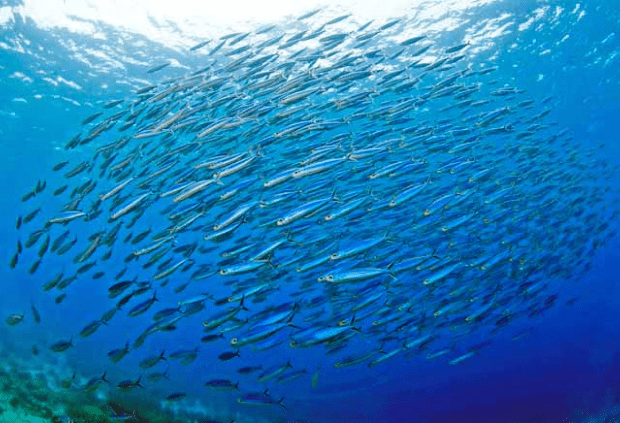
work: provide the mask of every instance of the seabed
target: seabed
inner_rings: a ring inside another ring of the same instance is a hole
[[[215,420],[209,417],[206,411],[194,413],[180,413],[181,406],[164,408],[160,402],[150,403],[140,396],[139,400],[133,395],[121,392],[117,393],[112,389],[104,394],[102,392],[88,393],[83,390],[79,375],[69,388],[65,389],[62,385],[62,381],[71,376],[71,372],[60,366],[12,355],[4,351],[0,356],[0,423],[108,423],[122,421],[141,423],[161,423],[222,422],[226,423],[231,420]],[[128,418],[120,418],[121,414]]]

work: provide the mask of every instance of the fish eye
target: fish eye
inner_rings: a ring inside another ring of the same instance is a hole
[[[372,324],[372,326],[376,326],[379,325],[380,322],[378,321],[373,321]]]
[[[232,297],[228,297],[227,300],[229,302],[233,302],[234,300],[234,298]]]
[[[339,363],[334,363],[334,365],[336,368],[340,368],[341,364]]]
[[[207,327],[208,325],[209,327],[209,322],[208,321],[204,321],[203,324],[203,326]]]
[[[232,346],[233,345],[236,345],[237,343],[237,338],[232,338],[230,342]]]
[[[325,279],[325,277],[323,276],[321,276],[317,278],[317,281],[324,281]]]
[[[328,221],[332,219],[332,215],[330,214],[327,215],[323,218]]]
[[[296,346],[296,342],[294,341],[290,341],[289,345],[290,347],[294,347]]]
[[[390,206],[388,207],[392,207],[396,206],[396,203],[394,201],[390,201],[388,205]]]
[[[425,215],[423,216],[427,216],[431,214],[431,211],[429,209],[425,209],[427,210],[424,210],[423,214]]]
[[[237,402],[240,403],[242,403],[242,398],[237,398]]]
[[[219,225],[214,225],[213,228],[214,231],[217,231],[219,229]]]
[[[328,281],[331,282],[334,280],[334,276],[332,275],[328,275],[324,278]]]
[[[277,224],[278,225],[282,225],[284,224],[284,220],[282,219],[278,219]]]
[[[333,253],[330,257],[330,259],[334,260],[338,258],[340,256],[336,253]]]
[[[220,269],[219,272],[221,275],[225,275],[227,273],[226,269]]]
[[[343,327],[341,326],[346,326],[347,324],[347,320],[343,320],[345,319],[341,320],[338,322],[338,326]]]

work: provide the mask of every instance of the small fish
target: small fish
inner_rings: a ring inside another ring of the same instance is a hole
[[[147,376],[147,380],[150,382],[155,382],[160,381],[165,379],[169,380],[168,373],[167,374],[168,370],[167,368],[164,372],[159,372],[149,373]]]
[[[223,353],[218,356],[219,359],[223,361],[227,361],[235,357],[240,357],[239,350],[238,350],[234,352],[229,351]]]
[[[266,390],[262,393],[249,393],[243,396],[238,398],[238,403],[242,404],[260,406],[265,406],[278,405],[286,409],[287,408],[283,405],[284,397],[279,400],[275,399],[268,395],[268,390]]]
[[[182,350],[171,353],[169,356],[170,359],[179,360],[180,364],[184,365],[188,365],[192,363],[196,359],[198,355],[199,349],[197,346],[194,350]]]
[[[167,62],[162,64],[161,64],[148,69],[146,73],[149,74],[154,73],[167,67],[170,66],[171,62]]]
[[[117,363],[129,353],[129,342],[127,342],[125,346],[125,347],[118,349],[112,350],[108,352],[108,356],[113,363]]]
[[[58,352],[58,353],[66,351],[68,349],[73,346],[72,341],[72,337],[69,341],[61,340],[57,342],[50,346],[50,350],[54,352]]]
[[[101,325],[102,324],[106,324],[101,320],[95,320],[84,327],[80,333],[80,336],[85,338],[93,334]]]
[[[65,167],[68,163],[69,165],[69,161],[63,161],[58,163],[53,167],[53,171],[58,171]]]
[[[96,391],[100,384],[104,382],[109,383],[107,379],[106,378],[106,372],[104,371],[102,375],[98,377],[95,377],[89,380],[84,387],[84,391],[91,393],[95,391]]]
[[[35,190],[34,190],[25,194],[21,197],[21,201],[24,202],[26,202],[35,196],[36,194]]]
[[[92,122],[104,113],[102,112],[98,112],[86,118],[82,121],[82,125],[85,125]],[[63,168],[69,162],[62,162],[53,167],[53,171],[57,171]]]
[[[54,196],[58,196],[65,192],[68,187],[68,185],[66,184],[56,189],[53,193]]]
[[[216,379],[205,382],[205,386],[215,390],[226,391],[235,390],[239,390],[239,382],[234,383],[229,380],[221,379]]]
[[[207,335],[201,338],[201,341],[204,342],[211,342],[219,339],[223,339],[224,337],[222,333],[217,334]]]
[[[76,376],[76,372],[74,372],[72,376],[64,379],[61,381],[61,385],[63,389],[69,389],[75,380]]]
[[[261,370],[264,368],[260,365],[258,366],[249,366],[243,367],[238,369],[237,372],[241,374],[248,374],[253,373],[257,371]]]
[[[31,303],[31,309],[33,316],[34,320],[36,323],[40,323],[41,321],[41,317],[39,312],[35,306],[34,303]]]
[[[144,359],[140,362],[139,367],[142,369],[148,369],[155,366],[157,364],[161,361],[166,361],[165,355],[165,351],[162,351],[160,355],[158,356],[151,356]]]
[[[39,213],[41,210],[41,208],[40,207],[25,215],[23,218],[23,224],[26,224],[33,220]]]
[[[12,257],[10,261],[9,265],[11,269],[14,269],[18,263],[19,255],[19,253],[15,253]]]
[[[320,369],[317,369],[312,378],[311,385],[313,389],[316,389],[318,385],[319,377],[320,373]]]
[[[140,387],[143,388],[143,387],[140,383],[141,379],[141,375],[137,380],[133,381],[129,380],[124,380],[118,383],[117,386],[118,389],[124,391],[128,391],[136,387]]]
[[[183,399],[187,396],[186,393],[180,392],[176,392],[178,393],[172,393],[168,395],[165,397],[165,401],[172,402],[174,402],[179,401]]]
[[[6,323],[10,326],[14,326],[24,321],[24,314],[13,314],[8,317],[7,316]]]
[[[156,291],[155,291],[152,297],[139,304],[134,307],[128,312],[128,316],[133,317],[137,316],[147,311],[153,305],[155,301],[159,301],[158,300],[156,296]]]
[[[208,40],[199,43],[193,46],[188,50],[190,51],[194,51],[199,49],[207,45],[210,41]]]
[[[37,194],[41,193],[46,187],[46,181],[38,181],[36,186],[35,191]]]

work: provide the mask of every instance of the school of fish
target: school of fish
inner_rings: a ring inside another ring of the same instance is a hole
[[[195,340],[177,339],[174,348],[142,359],[134,377],[111,384],[105,374],[93,377],[83,388],[90,393],[107,384],[121,391],[163,382],[168,374],[151,370],[162,362],[190,365],[201,355],[201,344],[221,350],[218,361],[240,360],[246,349],[289,358],[274,366],[245,363],[225,378],[204,379],[206,389],[237,392],[241,404],[285,407],[284,398],[269,394],[273,386],[304,377],[316,384],[318,375],[294,360],[296,349],[318,348],[335,367],[375,366],[399,356],[445,357],[450,364],[463,363],[489,343],[468,344],[472,333],[500,331],[516,320],[536,317],[558,303],[562,285],[588,272],[594,252],[617,233],[613,222],[618,214],[618,193],[609,187],[617,171],[597,155],[598,145],[585,146],[552,121],[554,99],[529,97],[528,92],[495,79],[496,66],[469,60],[469,43],[438,47],[424,33],[404,39],[400,35],[408,20],[371,21],[350,32],[337,29],[350,15],[322,22],[316,10],[298,18],[296,33],[272,26],[198,43],[189,50],[205,60],[203,69],[137,89],[131,98],[111,100],[82,121],[82,130],[66,144],[67,159],[52,166],[64,182],[49,188],[43,179],[21,199],[36,206],[16,219],[19,239],[9,267],[43,280],[40,286],[60,304],[71,296],[71,285],[84,284],[109,296],[108,312],[47,348],[61,354],[98,330],[113,330],[116,314],[154,318],[138,338],[107,352],[111,366],[141,347],[145,340],[190,324],[195,325]],[[47,264],[50,255],[64,256],[62,270]],[[15,327],[24,321],[24,313],[7,316],[6,323]],[[164,400],[181,401],[187,393],[173,390]],[[154,75],[171,64],[161,63],[145,72]],[[30,308],[36,323],[42,319],[34,303]],[[252,383],[239,382],[240,374],[254,378]],[[350,346],[362,338],[366,347]]]

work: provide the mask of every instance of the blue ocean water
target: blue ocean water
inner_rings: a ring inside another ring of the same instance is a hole
[[[550,159],[576,178],[546,185],[546,179],[526,180],[525,186],[544,187],[542,199],[573,196],[571,188],[589,187],[579,199],[585,212],[576,216],[558,216],[557,221],[528,223],[526,228],[502,215],[500,222],[539,236],[525,245],[530,258],[545,257],[542,265],[558,271],[548,276],[545,295],[559,295],[544,312],[516,317],[506,328],[496,329],[498,318],[525,310],[534,300],[518,290],[504,289],[506,301],[519,297],[503,309],[493,308],[493,319],[442,331],[439,342],[413,354],[407,348],[379,365],[368,365],[415,338],[397,325],[407,320],[399,314],[397,322],[383,331],[372,330],[373,322],[393,315],[377,308],[367,321],[347,310],[379,289],[375,284],[360,293],[358,284],[335,293],[315,282],[307,293],[296,284],[301,279],[283,265],[260,270],[272,289],[261,303],[249,297],[238,314],[241,328],[212,343],[201,343],[202,323],[225,309],[214,300],[248,291],[257,284],[242,285],[235,293],[223,276],[192,282],[183,293],[173,292],[203,263],[212,270],[228,266],[218,254],[232,247],[217,244],[215,249],[192,255],[193,267],[185,273],[174,273],[169,286],[159,286],[162,281],[152,280],[153,290],[132,302],[91,336],[81,337],[79,331],[113,307],[117,300],[108,298],[114,275],[125,267],[124,257],[148,242],[135,245],[123,239],[151,228],[155,235],[171,223],[154,203],[132,229],[123,229],[108,262],[97,252],[95,268],[63,290],[68,295],[59,305],[60,290],[44,291],[41,287],[61,272],[68,276],[76,272],[74,257],[90,245],[86,238],[98,231],[111,231],[108,206],[100,219],[72,222],[70,240],[77,234],[80,242],[66,255],[45,254],[39,269],[31,273],[42,241],[19,255],[18,265],[10,269],[18,238],[23,244],[30,234],[58,215],[70,191],[90,180],[100,183],[90,196],[103,194],[115,185],[99,175],[101,158],[91,176],[67,179],[63,175],[84,160],[92,160],[98,148],[121,137],[117,127],[90,142],[68,150],[65,145],[78,134],[85,135],[98,121],[81,123],[103,109],[105,116],[129,109],[138,89],[153,83],[161,91],[169,82],[209,66],[206,78],[231,78],[232,84],[247,86],[251,70],[238,73],[226,69],[232,60],[227,54],[238,45],[254,47],[268,38],[256,33],[272,23],[270,36],[310,33],[337,16],[352,15],[328,28],[324,35],[343,33],[351,40],[368,20],[363,10],[337,4],[322,5],[320,12],[300,22],[299,14],[223,26],[185,28],[183,22],[150,18],[149,32],[78,14],[59,1],[59,13],[67,20],[45,21],[51,15],[35,2],[9,2],[0,8],[0,147],[3,159],[0,209],[3,295],[0,296],[0,316],[24,313],[24,322],[0,327],[1,349],[7,367],[42,375],[55,401],[84,402],[106,409],[108,400],[142,416],[148,409],[162,409],[172,416],[161,421],[230,421],[245,422],[491,422],[613,421],[620,408],[617,283],[618,251],[617,219],[619,176],[610,170],[620,164],[615,126],[620,107],[617,27],[620,7],[612,0],[595,4],[577,1],[478,1],[447,6],[444,1],[398,7],[399,14],[378,18],[368,28],[369,31],[399,17],[396,28],[379,32],[361,50],[368,55],[345,69],[362,69],[371,62],[374,73],[417,62],[406,57],[418,47],[407,47],[401,62],[387,58],[401,49],[398,43],[413,36],[426,36],[422,44],[431,46],[421,63],[437,63],[442,51],[466,42],[464,57],[454,66],[424,74],[432,86],[456,71],[478,71],[498,67],[489,75],[481,75],[479,81],[485,93],[504,86],[524,90],[517,101],[534,99],[538,108],[517,112],[521,123],[542,110],[551,110],[546,123],[551,134],[567,128],[571,138],[564,154]],[[244,334],[243,320],[271,307],[296,302],[292,325],[268,338],[282,340],[282,345],[264,352],[240,347],[240,356],[224,362],[217,356],[229,350],[233,334]],[[459,101],[448,95],[418,106],[396,130],[386,123],[340,121],[352,138],[389,128],[393,137],[409,137],[402,129],[412,126],[440,126],[462,118],[439,110]],[[203,303],[206,309],[183,319],[176,329],[150,336],[116,365],[109,360],[108,351],[132,344],[152,321],[153,312],[206,292],[214,296]],[[343,350],[328,354],[325,345],[293,349],[287,345],[305,328],[325,327],[328,313],[335,322],[353,319]],[[364,239],[381,236],[415,207],[381,215],[384,222],[363,212],[347,229]],[[314,114],[267,123],[261,117],[243,122],[242,129],[256,127],[261,137],[309,120],[335,122],[340,111],[317,109]],[[290,383],[258,382],[255,376],[238,375],[237,368],[259,364],[264,370],[290,361],[294,370],[308,372]],[[404,302],[419,293],[420,281],[383,275],[379,285],[389,300]],[[199,347],[196,362],[183,366],[169,358],[151,370],[140,369],[140,361],[164,353]],[[497,163],[498,181],[511,178],[506,159],[512,152],[474,152],[477,163]],[[150,372],[168,369],[169,378],[128,392],[117,389],[119,381],[145,379]],[[248,217],[247,232],[240,232],[258,246],[268,246],[276,229],[263,229]],[[348,86],[320,77],[321,64],[314,64],[320,92],[350,95]],[[274,401],[286,406],[239,404],[238,399],[268,389]],[[393,92],[380,100],[396,105],[411,98],[424,99],[425,90]],[[437,299],[417,301],[413,310],[434,319],[439,306],[448,304]],[[154,293],[161,300],[149,312],[132,318],[126,312]],[[363,194],[368,186],[353,177],[338,184],[336,193]],[[142,269],[143,261],[127,263],[127,278],[153,280],[153,270]],[[256,142],[252,134],[238,143],[244,148],[209,151],[201,160],[245,151]],[[537,249],[534,240],[571,239],[568,245],[557,245],[560,257]],[[253,33],[235,45],[209,55],[227,33]],[[278,168],[276,161],[247,175],[264,182],[289,166]],[[240,390],[218,392],[204,386],[208,380],[239,381]],[[530,157],[525,167],[547,174],[547,150]],[[280,94],[269,93],[259,99],[264,107],[286,110]],[[272,76],[280,61],[301,64],[285,47],[267,68]],[[109,384],[104,383],[91,395],[84,392],[84,384],[106,371]],[[375,352],[359,365],[339,368],[333,365],[350,356]],[[146,162],[148,147],[135,157],[136,174],[157,169]],[[314,259],[314,248],[288,247],[283,263],[302,253]],[[70,339],[76,345],[59,354],[49,349],[57,341]],[[229,203],[229,211],[251,199],[265,199],[259,192],[245,191],[244,201]],[[318,51],[318,60],[330,58],[324,45],[308,44],[307,54]],[[17,216],[25,216],[38,207],[43,210],[17,231]],[[495,246],[469,237],[470,246],[498,254]],[[455,277],[451,289],[476,286],[477,280]],[[361,53],[348,44],[340,45],[334,58]],[[42,180],[47,188],[30,200],[21,198]],[[457,365],[448,363],[480,344],[480,351]],[[438,323],[412,322],[408,325],[439,333]],[[72,417],[68,406],[50,405],[62,420]],[[328,230],[318,224],[304,232],[311,240]],[[416,158],[433,162],[434,150],[414,150]],[[192,100],[191,97],[175,99],[169,117]],[[6,384],[3,411],[12,407],[8,400],[17,390]],[[326,297],[331,307],[324,309],[311,306],[310,300]],[[192,168],[191,155],[181,155],[175,165]],[[221,218],[217,204],[207,215],[211,225]],[[76,372],[76,379],[67,390],[59,382]],[[178,402],[164,401],[173,392],[187,395]],[[419,239],[401,246],[414,255]],[[67,159],[71,163],[58,173],[51,167]],[[53,189],[69,184],[66,194],[52,196]],[[381,93],[384,86],[369,78],[370,87]],[[285,215],[292,207],[277,208],[272,217]],[[114,99],[126,100],[109,110],[103,107]],[[530,212],[548,203],[526,202]],[[491,276],[479,276],[491,294]],[[595,152],[582,154],[575,167],[572,151]],[[386,268],[394,263],[388,258],[372,268]],[[37,324],[31,311],[34,303],[42,319]],[[378,100],[364,110],[366,114],[381,107]],[[225,111],[237,114],[241,105],[233,103]],[[192,140],[196,133],[179,136],[179,143]],[[431,355],[449,348],[450,353],[432,360]],[[208,38],[208,46],[196,50],[189,49]],[[66,229],[53,226],[53,240]],[[465,121],[476,131],[482,126],[474,120]],[[147,72],[160,64],[172,64],[158,71]],[[101,279],[91,279],[97,270],[105,272]],[[597,230],[606,220],[610,225],[600,233]],[[239,279],[251,282],[257,272]],[[467,301],[478,304],[480,292]],[[207,124],[222,115],[205,117]],[[514,277],[515,286],[528,280]]]

